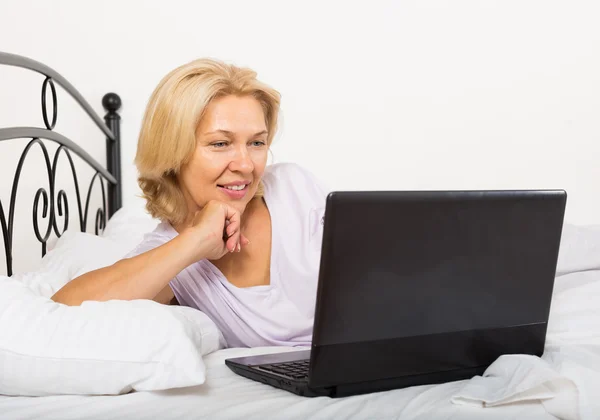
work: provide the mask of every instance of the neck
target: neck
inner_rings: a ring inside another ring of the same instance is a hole
[[[242,215],[241,220],[241,229],[243,232],[246,228],[250,220],[252,220],[252,216],[264,203],[262,197],[253,197],[247,205]]]

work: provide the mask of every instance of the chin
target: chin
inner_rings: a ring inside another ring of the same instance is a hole
[[[230,206],[237,210],[238,212],[243,213],[250,202],[255,196],[257,189],[255,186],[251,186],[249,190],[243,198],[236,199],[236,198],[224,196],[222,193],[218,194],[218,199],[226,203]]]
[[[239,202],[233,202],[229,204],[241,214],[243,214],[246,208],[248,203],[246,202],[241,202],[237,201]]]

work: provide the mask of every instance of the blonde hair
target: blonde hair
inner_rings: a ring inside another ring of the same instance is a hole
[[[254,97],[263,108],[268,133],[267,144],[270,146],[276,131],[280,102],[280,95],[277,91],[256,79],[257,73],[251,69],[238,67],[212,59],[199,59],[174,69],[162,79],[150,97],[143,120],[136,153],[135,162],[139,172],[138,183],[146,200],[146,208],[153,217],[168,221],[173,225],[186,221],[188,210],[184,197],[177,180],[177,175],[182,167],[192,158],[196,145],[196,129],[211,100],[228,95],[247,96]],[[256,195],[261,197],[263,189],[261,182]]]

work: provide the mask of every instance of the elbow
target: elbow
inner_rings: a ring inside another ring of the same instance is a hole
[[[82,301],[81,299],[77,299],[73,296],[69,296],[69,294],[63,293],[62,289],[57,292],[51,297],[51,300],[57,303],[62,304],[68,306],[77,306],[81,305]]]

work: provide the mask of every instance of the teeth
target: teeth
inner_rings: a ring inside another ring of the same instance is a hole
[[[241,190],[245,188],[245,185],[241,185],[237,186],[226,186],[225,188],[232,190],[237,191]]]

